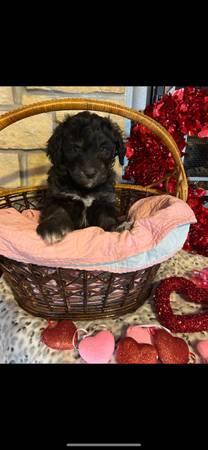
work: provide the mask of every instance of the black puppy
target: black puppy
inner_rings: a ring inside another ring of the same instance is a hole
[[[51,244],[61,240],[68,232],[90,226],[98,226],[108,231],[116,229],[117,224],[114,189],[115,177],[113,165],[117,154],[121,164],[123,164],[125,149],[121,131],[117,124],[106,118],[102,118],[96,114],[85,111],[65,119],[55,130],[48,142],[47,153],[52,163],[48,178],[48,191],[41,212],[37,233],[47,242]]]

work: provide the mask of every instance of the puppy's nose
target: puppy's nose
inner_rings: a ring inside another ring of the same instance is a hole
[[[93,178],[95,176],[96,172],[96,170],[92,167],[85,169],[84,174],[85,172],[86,177],[91,178]]]

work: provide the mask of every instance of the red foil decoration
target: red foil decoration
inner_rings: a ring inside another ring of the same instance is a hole
[[[194,270],[191,272],[186,274],[194,284],[200,288],[203,288],[208,289],[208,267],[205,268],[201,270]]]
[[[172,94],[164,95],[160,100],[149,106],[145,109],[144,113],[157,121],[164,127],[165,127],[175,140],[182,155],[186,144],[185,135],[204,137],[208,137],[208,90],[191,87],[187,87],[176,91]],[[131,134],[128,140],[126,155],[128,162],[123,178],[136,184],[147,186],[158,182],[157,188],[164,190],[164,185],[163,178],[174,171],[175,163],[167,147],[147,128],[139,124],[135,124],[132,129]],[[191,225],[188,238],[184,246],[184,250],[201,254],[208,257],[208,210],[203,205],[198,190],[189,189],[189,195],[188,202],[197,217],[198,223]],[[173,177],[169,179],[167,187],[170,194],[175,194],[176,182]]]
[[[194,189],[190,186],[189,189],[188,199],[187,202],[194,212],[197,219],[197,223],[191,225],[187,240],[186,241],[183,248],[187,251],[196,253],[200,254],[204,256],[208,256],[208,208],[203,207],[203,202],[202,198],[207,192],[200,188]]]

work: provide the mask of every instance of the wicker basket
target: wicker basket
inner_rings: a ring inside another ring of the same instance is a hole
[[[61,268],[51,268],[18,262],[1,256],[0,265],[6,280],[10,286],[19,305],[25,310],[33,315],[56,320],[64,319],[83,320],[91,320],[99,318],[116,317],[133,311],[141,306],[150,293],[153,280],[159,265],[146,269],[123,274],[116,274],[108,272],[78,270]],[[176,143],[167,131],[159,124],[144,114],[129,108],[114,103],[85,99],[65,99],[45,101],[20,108],[0,116],[0,131],[15,122],[30,116],[50,111],[65,110],[92,110],[119,115],[140,123],[152,130],[169,149],[173,156],[176,168],[174,174],[177,181],[175,195],[185,201],[187,200],[188,187],[185,173]],[[40,202],[46,192],[46,187],[36,187],[12,190],[0,190],[0,208],[14,207],[20,211],[29,208],[38,209]],[[145,187],[126,184],[116,185],[117,202],[121,216],[125,215],[131,205],[141,197],[162,193],[153,184]],[[169,175],[165,178],[168,182]]]

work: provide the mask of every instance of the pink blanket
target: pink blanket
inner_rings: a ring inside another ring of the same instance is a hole
[[[98,227],[91,227],[69,233],[62,241],[50,246],[48,245],[37,235],[36,230],[39,212],[34,210],[26,210],[21,214],[13,208],[5,209],[0,209],[0,254],[12,259],[19,261],[52,267],[71,267],[73,262],[77,265],[82,264],[104,263],[118,261],[128,257],[133,256],[141,252],[147,251],[154,247],[172,230],[179,225],[190,223],[195,223],[196,219],[192,210],[186,203],[179,199],[168,195],[152,196],[138,201],[129,209],[129,218],[134,221],[134,226],[130,231],[116,232],[106,232]]]

